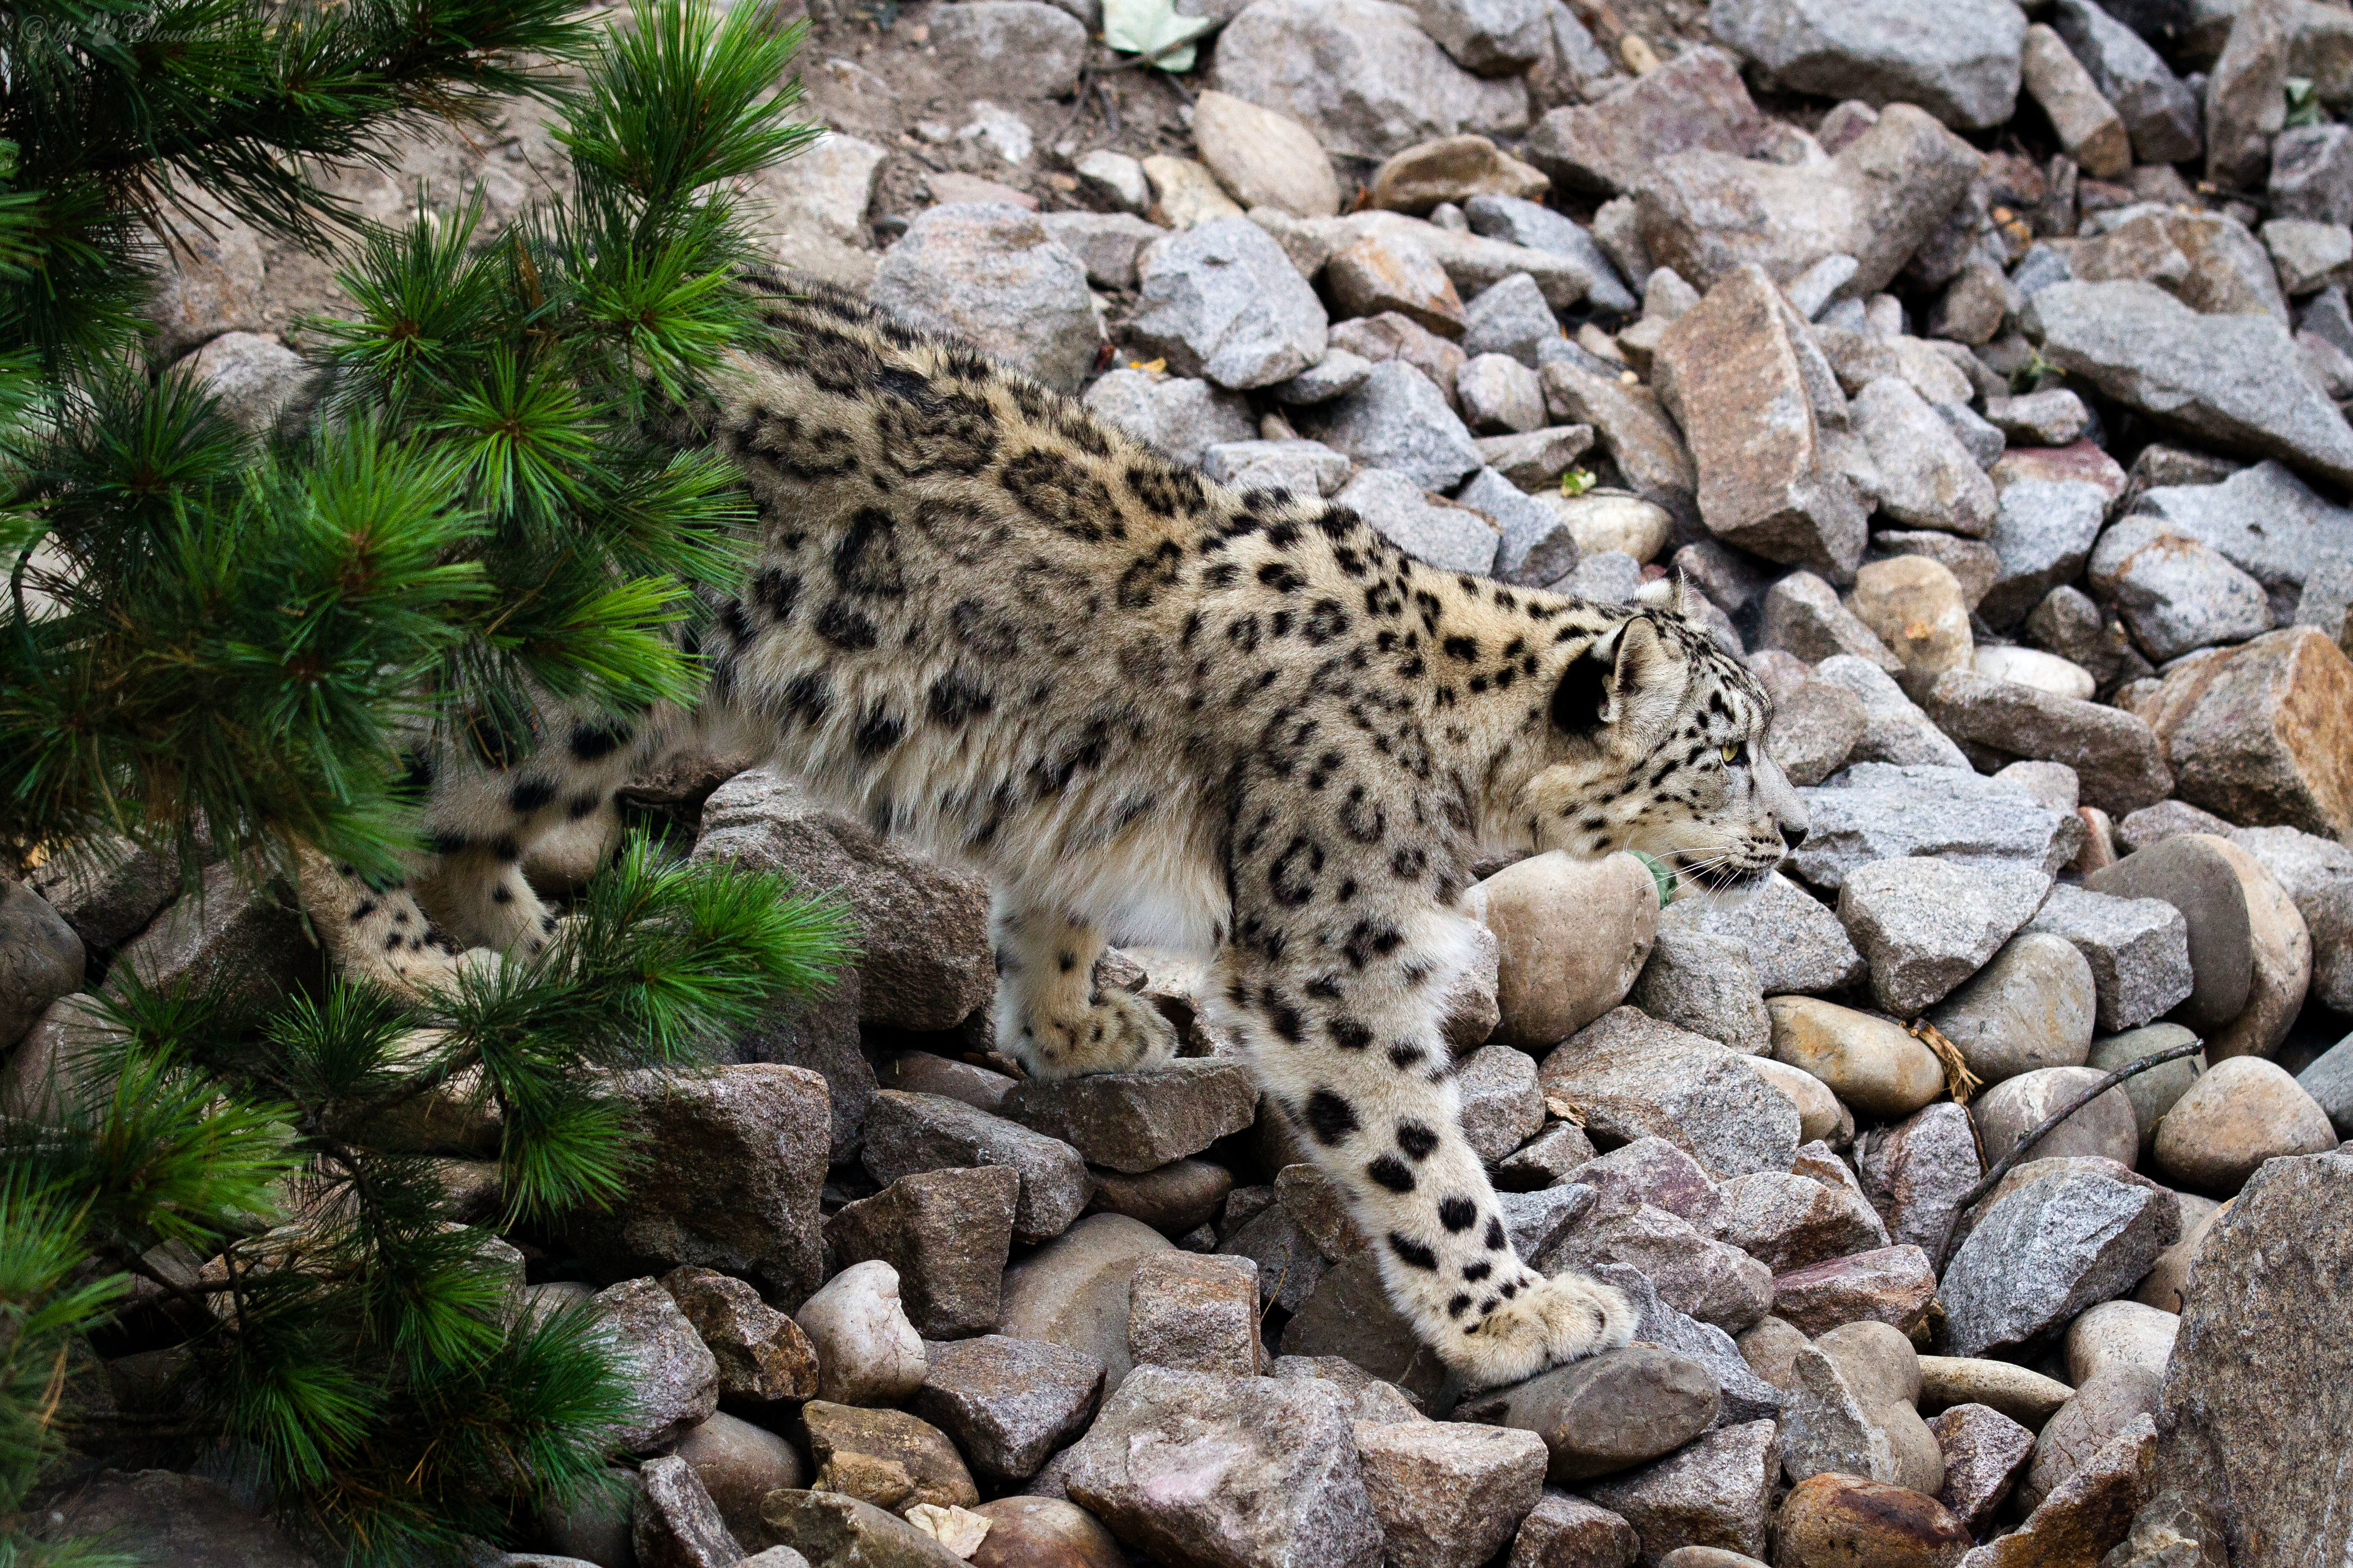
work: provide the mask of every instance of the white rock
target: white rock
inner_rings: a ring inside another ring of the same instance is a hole
[[[923,1385],[930,1373],[923,1341],[907,1318],[900,1300],[898,1272],[888,1263],[873,1259],[844,1268],[792,1314],[817,1351],[819,1367],[819,1397],[832,1403],[858,1405],[893,1405]]]

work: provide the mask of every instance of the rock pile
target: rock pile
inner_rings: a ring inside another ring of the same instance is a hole
[[[937,201],[862,265],[876,300],[967,336],[1213,478],[1335,497],[1430,563],[1609,601],[1667,574],[1776,698],[1775,747],[1809,801],[1811,837],[1749,908],[1665,907],[1639,866],[1537,857],[1482,885],[1496,969],[1456,1012],[1465,1114],[1526,1257],[1612,1279],[1642,1306],[1637,1345],[1460,1404],[1384,1300],[1365,1237],[1196,1008],[1198,961],[1114,952],[1097,978],[1151,998],[1198,1059],[1067,1085],[1019,1084],[990,1049],[985,888],[813,809],[786,778],[714,769],[692,850],[843,891],[867,931],[863,961],[831,994],[768,1019],[702,1087],[643,1100],[665,1170],[628,1209],[531,1257],[531,1298],[596,1297],[642,1373],[638,1478],[626,1515],[547,1520],[545,1546],[591,1563],[924,1563],[1426,1565],[2050,1564],[2296,1560],[2330,1515],[2304,1463],[2353,1385],[2336,1309],[2353,1103],[2353,13],[2324,1],[1716,0],[1692,37],[1628,32],[1609,7],[1539,0],[1261,0],[1221,7],[1185,157],[1067,143],[1050,201]],[[18,1114],[79,1026],[89,981],[121,961],[153,984],[193,968],[299,979],[310,959],[299,924],[226,881],[197,907],[137,859],[0,889],[0,1040]],[[182,266],[158,309],[165,335],[257,421],[281,404],[294,357],[267,335],[235,232]],[[967,0],[923,7],[934,49],[987,58],[1023,104],[1072,90],[1092,5]],[[861,247],[884,148],[836,137],[774,194],[811,246]],[[2204,1049],[2096,1097],[1980,1194],[1989,1165],[2109,1070],[2197,1037]],[[1020,115],[976,102],[971,142],[1032,159]],[[179,1492],[124,1482],[110,1519]],[[449,1129],[451,1165],[480,1155],[480,1128]],[[2265,1255],[2311,1272],[2308,1289],[2266,1277]]]

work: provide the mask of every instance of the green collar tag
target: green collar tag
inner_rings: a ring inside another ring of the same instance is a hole
[[[1641,861],[1651,873],[1654,882],[1660,906],[1662,910],[1673,901],[1677,882],[1676,875],[1659,858],[1637,849],[1630,849],[1626,851]]]

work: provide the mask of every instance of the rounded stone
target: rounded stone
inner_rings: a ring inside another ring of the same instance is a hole
[[[1800,1117],[1800,1143],[1831,1138],[1837,1131],[1845,1117],[1838,1099],[1827,1084],[1803,1069],[1767,1057],[1747,1057],[1748,1067],[1795,1104]]]
[[[2031,1459],[2017,1485],[2016,1497],[2024,1510],[2037,1507],[2132,1420],[2156,1412],[2161,1397],[2163,1378],[2140,1366],[2115,1365],[2104,1369],[2081,1384],[2071,1399],[2055,1413],[2039,1435]]]
[[[1515,1428],[1539,1436],[1549,1453],[1548,1480],[1561,1486],[1617,1472],[1672,1451],[1707,1429],[1720,1407],[1719,1382],[1702,1363],[1651,1345],[1630,1345],[1544,1373],[1525,1382],[1469,1401],[1457,1417]]]
[[[1920,1405],[1924,1411],[1940,1411],[1956,1405],[1983,1405],[2031,1430],[2039,1428],[2073,1395],[2070,1385],[2012,1363],[1973,1357],[1920,1356],[1918,1362],[1922,1381]]]
[[[2082,1066],[2092,1043],[2096,1005],[2094,980],[2089,963],[2072,942],[2051,933],[2026,932],[2010,940],[1986,967],[1927,1012],[1930,1022],[1958,1047],[1970,1071],[1988,1086],[2036,1069]]]
[[[2240,880],[2249,929],[2250,985],[2246,1005],[2237,1016],[2209,1037],[2206,1053],[2211,1061],[2242,1056],[2269,1057],[2277,1050],[2303,1007],[2313,972],[2313,946],[2308,926],[2284,888],[2253,856],[2232,841],[2211,837],[2211,842]]]
[[[20,1041],[53,1002],[81,988],[86,963],[84,944],[66,920],[46,900],[16,882],[0,877],[0,1052]]]
[[[1478,884],[1485,898],[1484,921],[1498,941],[1497,1004],[1502,1018],[1495,1038],[1526,1049],[1549,1046],[1575,1033],[1620,1003],[1638,978],[1655,942],[1660,909],[1656,881],[1643,862],[1621,853],[1586,862],[1556,849],[1518,862]]]
[[[1298,217],[1331,217],[1337,213],[1342,194],[1330,162],[1310,131],[1294,119],[1213,89],[1200,93],[1194,105],[1193,133],[1203,162],[1243,208],[1270,205]]]
[[[2003,1157],[2028,1132],[2105,1076],[2091,1068],[2062,1067],[2035,1069],[1996,1084],[1969,1107],[1988,1166]],[[2106,1156],[2130,1168],[2136,1163],[2139,1147],[2138,1129],[2131,1102],[2118,1087],[2107,1090],[2050,1131],[2030,1152],[2035,1160],[2080,1155]]]
[[[2177,1101],[2158,1127],[2153,1147],[2157,1169],[2171,1182],[2219,1194],[2234,1194],[2259,1165],[2270,1158],[2327,1152],[2338,1142],[2325,1111],[2286,1070],[2262,1058],[2242,1057],[2217,1063]]]
[[[2116,1300],[2094,1305],[2071,1323],[2063,1342],[2070,1380],[2081,1386],[2096,1373],[2113,1366],[2134,1366],[2161,1377],[2168,1364],[2180,1323],[2178,1314],[2134,1300]]]
[[[2094,698],[2097,683],[2090,671],[2070,660],[2039,649],[2006,645],[1989,645],[1977,648],[1973,667],[1981,675],[2086,702]]]
[[[1781,1506],[1776,1535],[1774,1568],[1952,1568],[1972,1546],[1971,1535],[1936,1498],[1909,1489],[1833,1472],[1814,1476],[1794,1488]]]
[[[871,1259],[840,1271],[792,1315],[818,1353],[820,1399],[844,1405],[896,1404],[923,1385],[929,1371],[922,1339],[906,1317],[900,1299],[898,1272],[888,1263]]]
[[[1572,497],[1547,490],[1539,498],[1567,522],[1583,557],[1615,552],[1623,552],[1641,563],[1650,562],[1663,550],[1672,533],[1673,519],[1662,507],[1624,490],[1595,489]]]
[[[1758,1559],[1724,1548],[1694,1545],[1676,1548],[1659,1559],[1658,1568],[1767,1568]]]
[[[1736,1346],[1751,1369],[1764,1381],[1785,1392],[1795,1392],[1799,1384],[1795,1370],[1796,1354],[1811,1343],[1804,1333],[1784,1319],[1768,1315],[1736,1336]]]
[[[713,1414],[686,1434],[673,1452],[694,1470],[730,1531],[743,1541],[755,1538],[760,1527],[759,1506],[768,1492],[780,1488],[798,1489],[807,1485],[806,1467],[800,1454],[781,1436],[721,1411]]]
[[[2133,1300],[2173,1314],[2181,1312],[2189,1279],[2206,1237],[2231,1205],[2192,1194],[2179,1194],[2181,1230],[2179,1239],[2163,1250],[2136,1289]]]
[[[2137,1074],[2119,1086],[2133,1104],[2143,1151],[2147,1152],[2162,1119],[2209,1068],[2206,1054],[2200,1051]],[[2178,1024],[2159,1023],[2095,1040],[2084,1064],[2105,1074],[2142,1058],[2190,1042],[2198,1037]]]
[[[1917,1110],[1942,1094],[1946,1088],[1942,1067],[1929,1048],[1893,1022],[1810,996],[1768,997],[1775,1059],[1811,1074],[1860,1113],[1881,1118],[1898,1118]]]
[[[1857,573],[1849,606],[1904,663],[1900,682],[1909,690],[1921,693],[1947,670],[1970,668],[1974,656],[1968,605],[1957,577],[1946,564],[1923,555],[1905,555],[1863,564]]]
[[[1092,1514],[1066,1500],[1015,1495],[983,1503],[970,1510],[990,1521],[991,1529],[969,1560],[973,1568],[1126,1568],[1126,1559],[1115,1539]]]

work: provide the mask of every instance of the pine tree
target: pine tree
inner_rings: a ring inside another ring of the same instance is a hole
[[[723,465],[658,438],[733,351],[759,343],[757,304],[736,282],[751,249],[727,184],[807,143],[787,68],[800,35],[759,6],[647,0],[607,37],[572,26],[559,0],[353,0],[318,5],[244,0],[103,0],[0,13],[0,863],[147,845],[176,855],[191,887],[208,856],[263,882],[308,847],[381,874],[417,846],[404,750],[423,739],[506,760],[543,697],[628,715],[694,694],[693,618],[738,573],[744,506]],[[0,1127],[0,1562],[51,1553],[7,1523],[63,1438],[233,1461],[302,1534],[359,1563],[436,1561],[597,1487],[628,1394],[587,1315],[518,1316],[487,1232],[456,1223],[412,1111],[426,1100],[496,1105],[507,1226],[622,1199],[638,1151],[598,1084],[611,1069],[688,1071],[779,992],[819,984],[842,949],[842,913],[765,877],[679,867],[642,837],[582,894],[544,954],[468,972],[452,990],[414,1000],[343,984],[259,1009],[202,988],[158,992],[111,976],[102,1031],[61,1073],[46,1113]],[[248,436],[185,374],[144,363],[139,313],[165,237],[204,223],[208,205],[271,232],[342,250],[350,317],[309,324],[324,343],[317,405],[299,430]],[[340,210],[318,183],[323,166],[380,157],[391,135],[432,120],[464,120],[513,91],[554,100],[575,193],[486,237],[479,197],[379,230]],[[85,1337],[126,1318],[168,1324],[184,1365],[164,1411],[111,1412],[66,1394]]]

